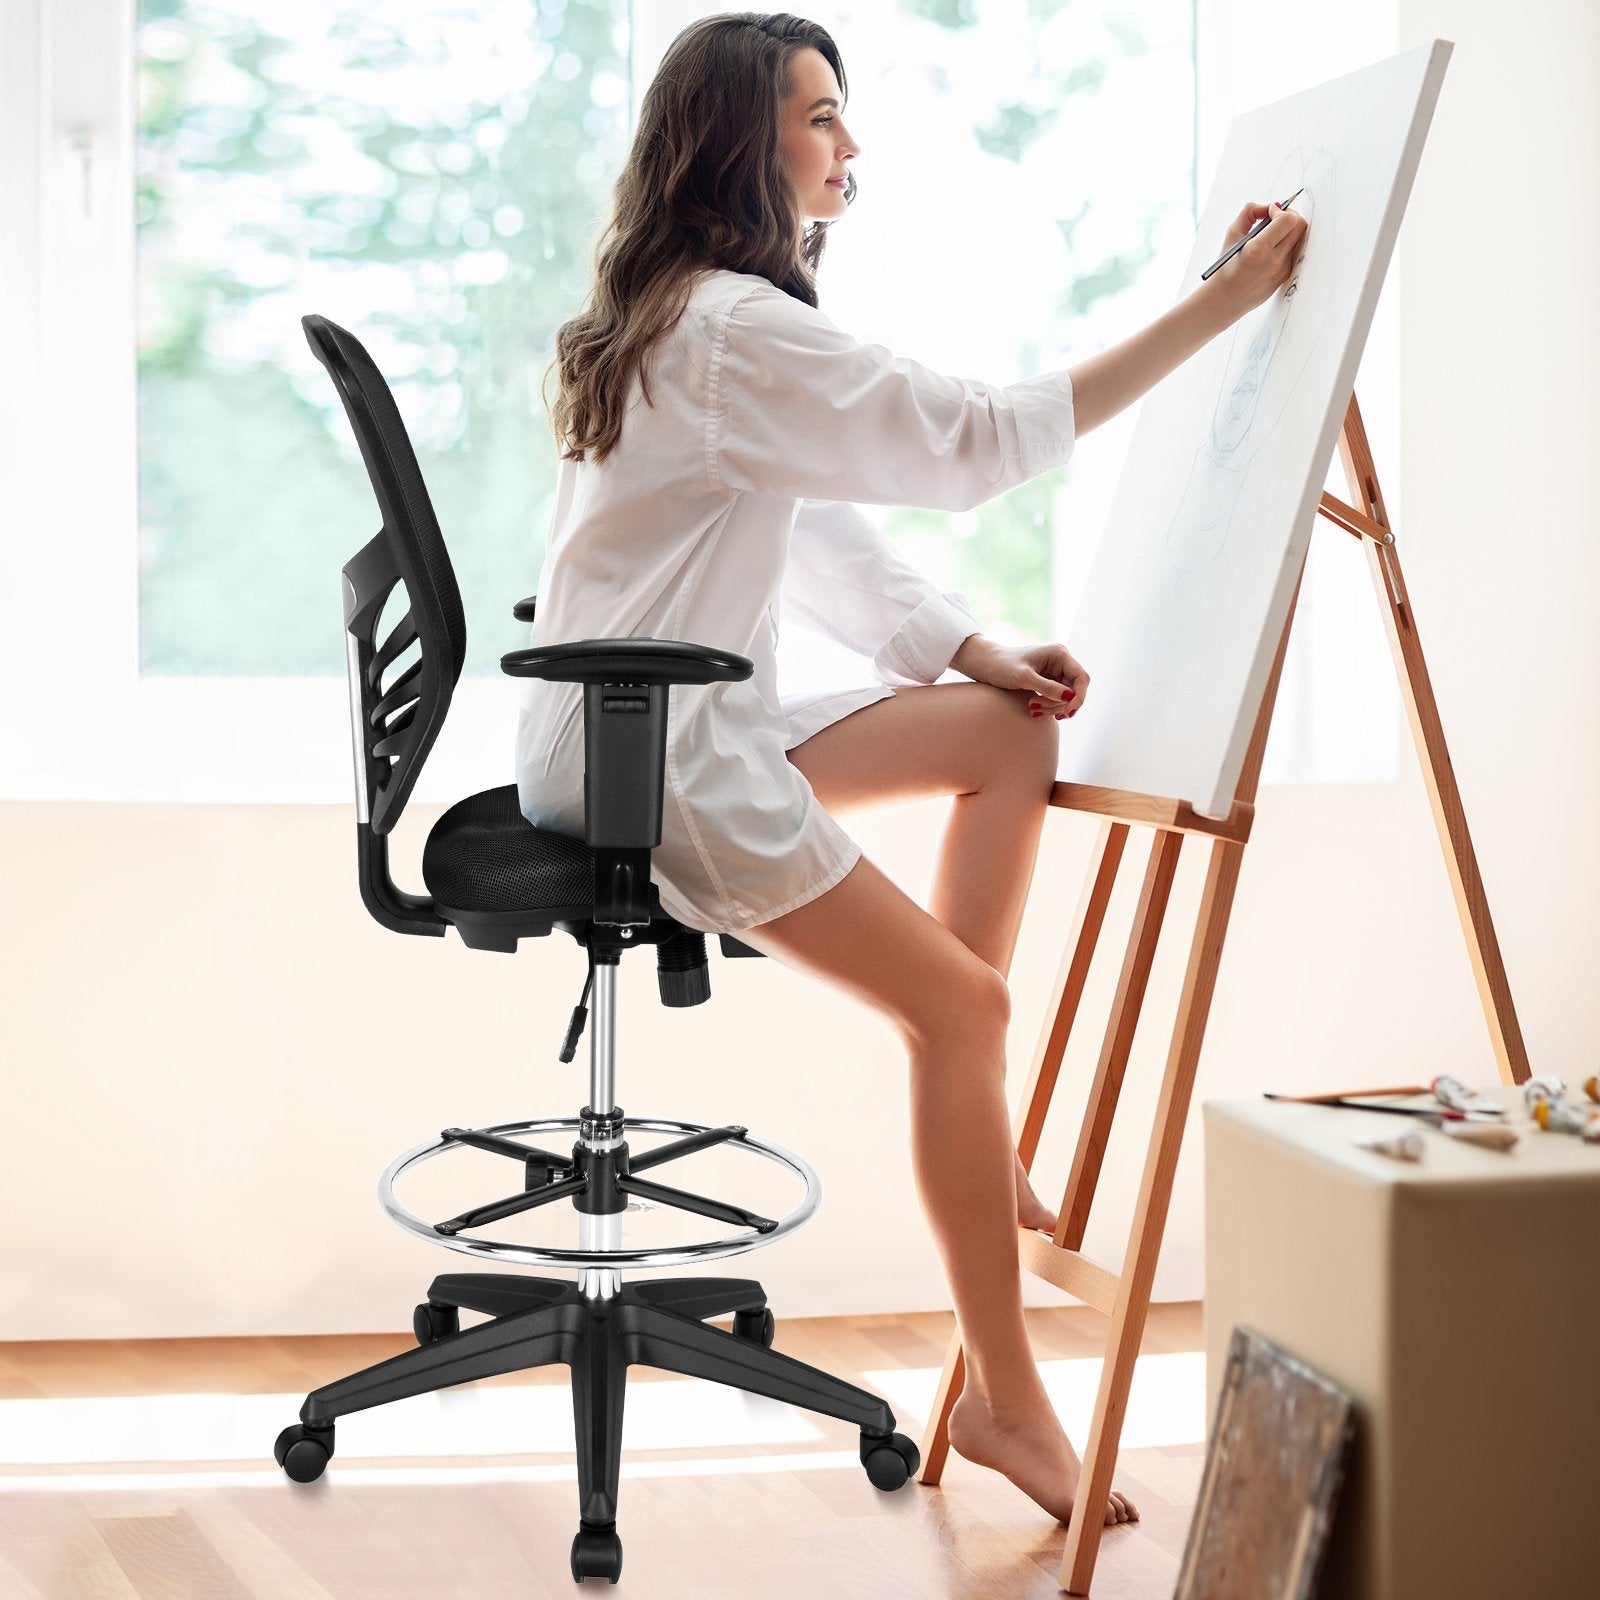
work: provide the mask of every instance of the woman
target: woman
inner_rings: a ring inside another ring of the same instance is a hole
[[[651,865],[665,911],[696,929],[724,932],[853,994],[895,1026],[909,1051],[914,1156],[919,1194],[940,1248],[966,1353],[966,1386],[949,1419],[950,1444],[967,1459],[997,1469],[1063,1522],[1072,1512],[1080,1462],[1051,1408],[1026,1340],[1015,1228],[1055,1226],[1016,1158],[1003,1086],[1009,967],[1056,765],[1060,721],[1082,706],[1089,676],[1060,643],[1007,648],[986,638],[961,596],[941,593],[900,558],[855,502],[967,509],[1066,461],[1077,435],[1105,422],[1287,280],[1306,224],[1282,212],[1226,268],[1142,332],[1073,368],[1000,388],[954,379],[850,338],[818,311],[815,277],[827,230],[854,197],[843,66],[830,35],[804,18],[743,13],[701,19],[675,39],[650,86],[598,254],[590,304],[557,334],[559,392],[550,410],[562,458],[533,644],[621,635],[681,639],[738,651],[756,663],[751,680],[671,691],[662,842]],[[520,804],[531,822],[581,834],[583,745],[580,686],[533,683],[528,686],[518,742]],[[954,795],[929,915],[866,859],[831,814],[862,804]],[[779,697],[774,650],[780,607],[871,655],[880,684],[841,696]],[[1270,209],[1252,203],[1235,219],[1229,245]],[[1105,1522],[1137,1518],[1125,1495],[1112,1491]],[[936,684],[948,666],[972,681]]]

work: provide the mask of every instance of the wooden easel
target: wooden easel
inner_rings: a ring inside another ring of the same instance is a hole
[[[1154,830],[1141,889],[1054,1236],[1019,1228],[1020,1265],[1111,1318],[1106,1354],[1075,1501],[1092,1512],[1103,1506],[1110,1491],[1120,1432],[1142,1335],[1196,1069],[1245,843],[1253,817],[1258,781],[1294,609],[1292,601],[1230,814],[1222,821],[1199,816],[1183,801],[1103,788],[1057,782],[1050,804],[1103,817],[1015,1131],[1019,1157],[1030,1169],[1132,824]],[[1331,522],[1362,540],[1385,613],[1390,642],[1475,976],[1503,1082],[1526,1082],[1529,1066],[1361,417],[1352,394],[1338,443],[1353,505],[1324,493],[1318,510]],[[1209,838],[1210,857],[1123,1268],[1115,1274],[1080,1254],[1088,1219],[1184,836]],[[948,1452],[948,1416],[965,1383],[959,1329],[952,1341],[922,1446],[921,1483],[938,1484]],[[1086,1596],[1103,1526],[1098,1513],[1072,1517],[1060,1573],[1062,1589]]]

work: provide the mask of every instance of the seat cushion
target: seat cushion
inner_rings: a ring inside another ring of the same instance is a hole
[[[515,783],[469,796],[447,810],[430,831],[423,851],[423,880],[441,910],[514,913],[559,914],[565,919],[591,916],[594,905],[593,854],[584,840],[531,825],[521,814]],[[661,916],[658,890],[652,882],[650,893],[651,916]]]

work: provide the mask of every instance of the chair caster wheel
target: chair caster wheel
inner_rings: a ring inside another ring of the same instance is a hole
[[[901,1433],[893,1433],[886,1437],[862,1438],[861,1457],[870,1481],[878,1490],[891,1491],[901,1488],[917,1470],[921,1462],[919,1449],[911,1439]]]
[[[770,1348],[775,1338],[775,1317],[770,1308],[763,1307],[760,1311],[740,1311],[735,1314],[732,1331],[737,1336]]]
[[[274,1443],[274,1457],[291,1480],[302,1483],[313,1482],[321,1476],[334,1452],[334,1428],[332,1424],[314,1428],[298,1422],[283,1430]]]
[[[590,1577],[602,1577],[614,1584],[619,1580],[622,1566],[622,1544],[613,1524],[594,1526],[582,1524],[574,1539],[571,1552],[571,1569],[574,1581],[580,1583]]]
[[[457,1333],[459,1329],[459,1310],[453,1306],[441,1306],[427,1301],[415,1307],[413,1318],[413,1332],[419,1346],[425,1346],[440,1338]]]

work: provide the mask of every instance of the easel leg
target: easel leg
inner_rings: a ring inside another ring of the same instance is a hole
[[[919,1448],[922,1459],[917,1482],[932,1485],[940,1483],[949,1450],[948,1422],[950,1414],[964,1387],[965,1377],[964,1351],[958,1327],[951,1339],[936,1394]]]
[[[1117,1292],[1099,1387],[1076,1497],[1076,1507],[1103,1507],[1111,1486],[1131,1382],[1140,1346],[1195,1077],[1242,860],[1243,842],[1217,839],[1212,846],[1139,1194]],[[1241,773],[1239,799],[1254,803],[1298,596],[1297,584]],[[1099,1516],[1073,1516],[1058,1578],[1069,1593],[1087,1596],[1104,1524]]]
[[[1482,1005],[1502,1079],[1506,1083],[1525,1083],[1531,1071],[1443,730],[1395,547],[1366,542],[1366,553],[1380,603],[1413,738]],[[1388,523],[1359,409],[1352,395],[1340,439],[1340,451],[1350,492],[1359,509],[1387,529]]]
[[[1059,1215],[1053,1242],[1075,1252],[1081,1249],[1150,974],[1184,835],[1159,829],[1154,834],[1138,904]]]
[[[1109,1334],[1104,1364],[1072,1519],[1059,1575],[1062,1587],[1072,1594],[1087,1595],[1104,1523],[1097,1513],[1109,1496],[1127,1401],[1144,1327],[1196,1071],[1242,858],[1242,846],[1229,840],[1214,843],[1136,1209]]]

